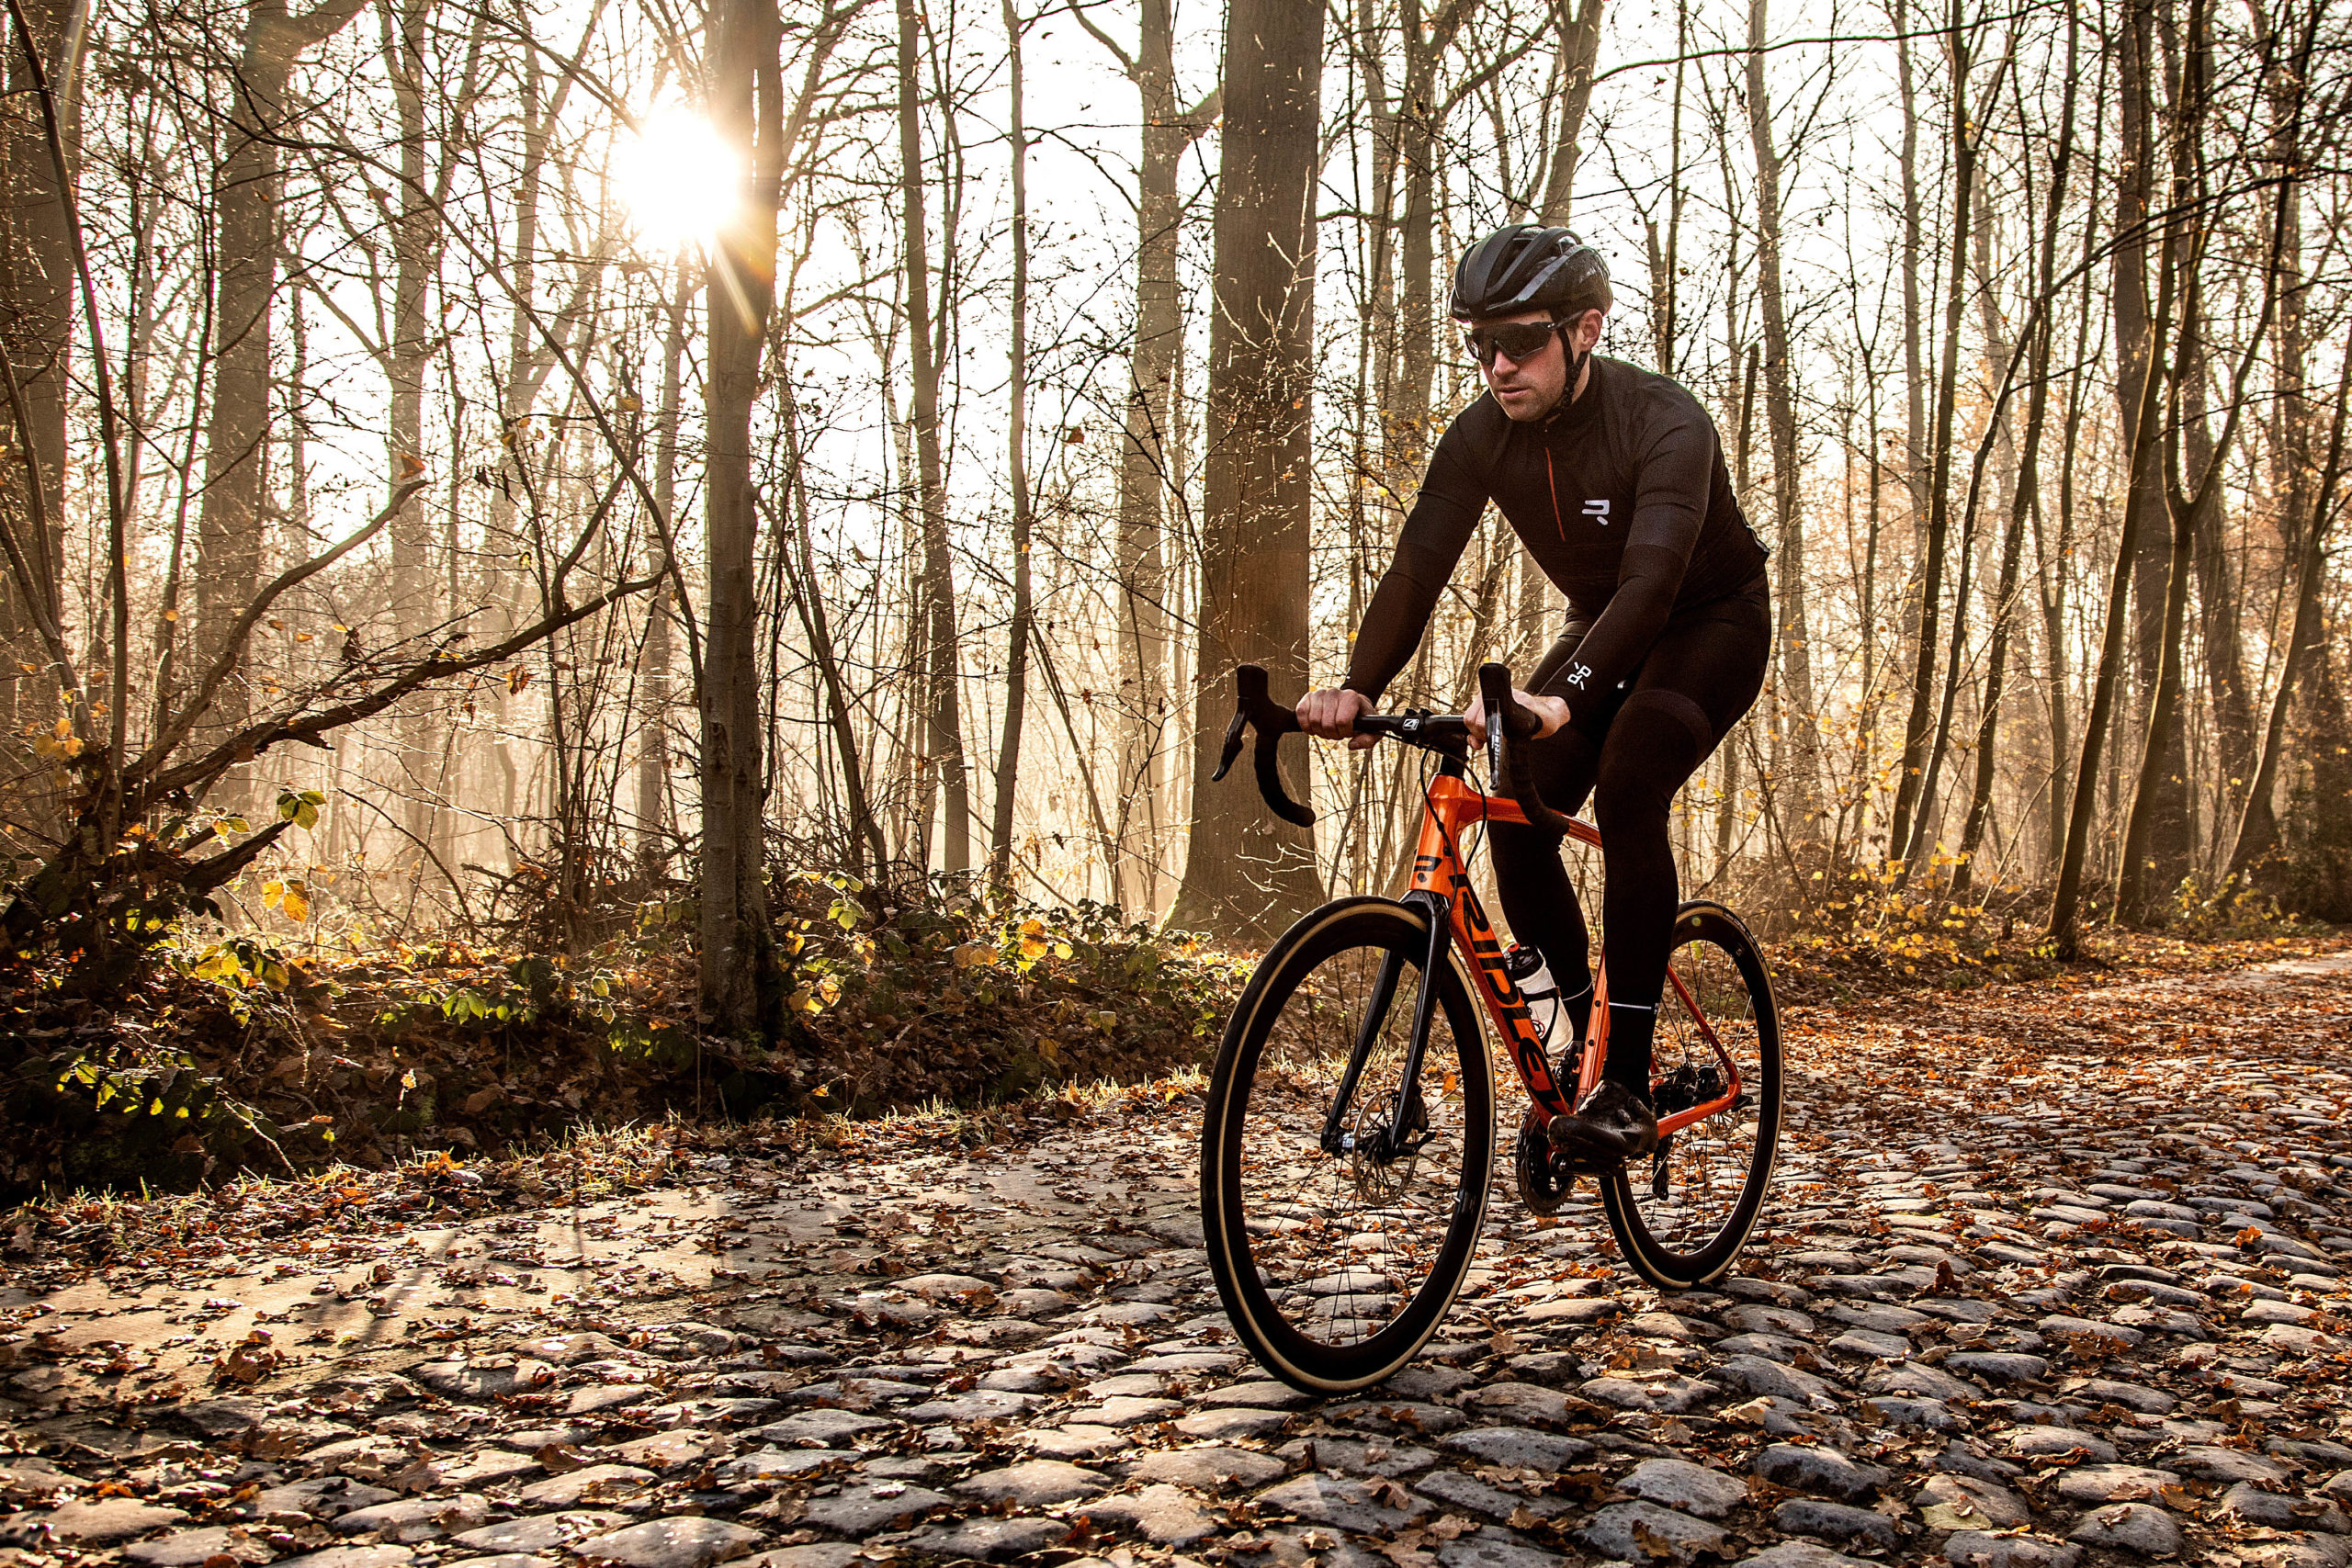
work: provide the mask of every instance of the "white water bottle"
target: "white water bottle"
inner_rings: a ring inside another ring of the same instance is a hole
[[[1564,1012],[1563,998],[1556,982],[1540,952],[1531,947],[1515,944],[1506,953],[1506,970],[1519,988],[1522,999],[1527,1006],[1538,1037],[1548,1055],[1555,1047],[1555,1034]]]

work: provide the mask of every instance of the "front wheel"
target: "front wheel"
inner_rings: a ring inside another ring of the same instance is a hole
[[[1660,1116],[1722,1098],[1735,1073],[1742,1092],[1730,1106],[1663,1139],[1655,1158],[1636,1160],[1600,1183],[1611,1227],[1627,1261],[1643,1278],[1662,1290],[1680,1290],[1709,1283],[1730,1269],[1761,1212],[1775,1156],[1782,1107],[1783,1068],[1776,1005],[1758,945],[1738,919],[1720,904],[1692,901],[1677,912],[1666,987],[1657,1014],[1652,1094]]]
[[[1349,898],[1305,916],[1268,952],[1227,1023],[1213,1073],[1203,1131],[1202,1204],[1212,1273],[1238,1336],[1270,1372],[1304,1392],[1334,1394],[1384,1381],[1419,1352],[1452,1303],[1472,1261],[1487,1197],[1495,1127],[1488,1059],[1477,1016],[1441,931],[1428,1036],[1416,1070],[1409,1067],[1415,1012],[1432,942],[1430,912],[1379,898]]]

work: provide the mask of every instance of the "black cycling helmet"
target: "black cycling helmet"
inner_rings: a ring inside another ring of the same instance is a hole
[[[1472,247],[1457,265],[1450,313],[1456,320],[1470,321],[1542,309],[1562,318],[1593,309],[1608,310],[1612,302],[1607,266],[1600,253],[1566,228],[1521,224],[1500,229]]]

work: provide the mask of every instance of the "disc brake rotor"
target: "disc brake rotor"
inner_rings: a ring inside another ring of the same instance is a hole
[[[1391,1116],[1392,1096],[1366,1096],[1356,1111],[1350,1159],[1351,1178],[1358,1196],[1369,1202],[1381,1203],[1391,1201],[1410,1184],[1418,1161],[1418,1149],[1396,1152],[1397,1141]]]

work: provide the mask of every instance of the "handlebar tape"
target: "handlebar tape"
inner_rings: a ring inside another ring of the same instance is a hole
[[[1284,789],[1279,771],[1277,747],[1281,736],[1300,730],[1295,711],[1274,702],[1270,696],[1267,671],[1261,666],[1243,664],[1237,667],[1237,709],[1224,738],[1219,762],[1211,782],[1223,781],[1238,754],[1246,730],[1254,726],[1258,732],[1253,752],[1253,768],[1260,791],[1269,806],[1281,818],[1305,828],[1316,820],[1313,809],[1292,799]]]

